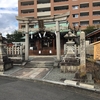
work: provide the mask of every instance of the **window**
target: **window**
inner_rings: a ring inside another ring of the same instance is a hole
[[[60,2],[67,1],[69,0],[54,0],[54,2]]]
[[[93,7],[100,7],[100,2],[95,2],[94,4],[93,2]]]
[[[74,1],[78,1],[76,0],[71,0]]]
[[[50,8],[40,8],[36,10],[39,12],[43,12],[50,11]]]
[[[25,29],[25,25],[21,25],[22,30],[24,27]]]
[[[78,18],[80,16],[77,14],[73,14],[73,18]]]
[[[30,9],[26,10],[21,10],[21,13],[25,14],[26,13],[33,13],[34,11],[34,9]]]
[[[77,5],[73,5],[72,8],[74,10],[79,8],[79,6]]]
[[[29,25],[29,28],[34,28],[34,25]]]
[[[89,16],[89,12],[82,12],[81,14],[80,12],[80,17],[82,17]]]
[[[100,16],[100,11],[93,11],[93,15],[96,16]]]
[[[81,26],[85,26],[89,25],[89,21],[81,21],[80,24]]]
[[[21,2],[22,7],[23,6],[34,5],[34,1],[28,1],[24,2]]]
[[[79,26],[79,22],[75,22],[74,21],[73,26]]]
[[[50,0],[37,0],[37,4],[41,4],[50,3]]]
[[[69,8],[69,6],[58,6],[53,8],[55,9],[53,10],[68,10]]]
[[[80,4],[80,8],[85,8],[89,7],[89,3],[84,3],[86,4]]]
[[[93,20],[93,24],[100,24],[100,20]]]

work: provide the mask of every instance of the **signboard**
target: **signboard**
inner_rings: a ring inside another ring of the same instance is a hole
[[[44,21],[42,20],[38,20],[39,29],[42,30],[44,29]]]

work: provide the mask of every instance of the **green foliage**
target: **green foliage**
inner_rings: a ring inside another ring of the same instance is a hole
[[[15,42],[21,42],[22,40],[21,41],[22,35],[22,33],[17,31],[16,29],[12,34],[7,33],[9,34],[6,35],[8,42],[8,43]]]
[[[84,30],[86,34],[86,35],[96,30],[95,26],[86,26],[88,27]]]

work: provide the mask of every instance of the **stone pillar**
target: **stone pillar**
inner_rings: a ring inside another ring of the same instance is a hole
[[[26,27],[25,40],[25,59],[26,61],[29,60],[29,25],[30,24],[26,23]]]
[[[0,71],[3,71],[3,61],[2,56],[3,58],[2,51],[2,38],[0,33]]]
[[[3,57],[5,54],[3,49],[2,38],[2,34],[0,32],[0,75],[4,70],[4,66]]]
[[[86,74],[86,49],[85,51],[86,47],[85,44],[86,46],[85,42],[86,44],[85,39],[85,32],[82,31],[80,34],[80,74],[82,74],[82,76]]]
[[[60,30],[59,21],[56,21],[56,48],[57,56],[57,60],[60,61],[61,59],[61,54],[60,41]]]

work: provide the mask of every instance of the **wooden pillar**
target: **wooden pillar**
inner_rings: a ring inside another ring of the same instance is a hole
[[[53,38],[53,50],[55,50],[55,40]]]
[[[52,40],[53,44],[53,51],[52,49],[54,55],[55,53],[55,43],[54,39]]]
[[[95,35],[94,37],[94,42],[98,41],[97,40],[97,37]]]
[[[36,42],[37,50],[41,49],[40,48],[40,45],[39,40]]]

